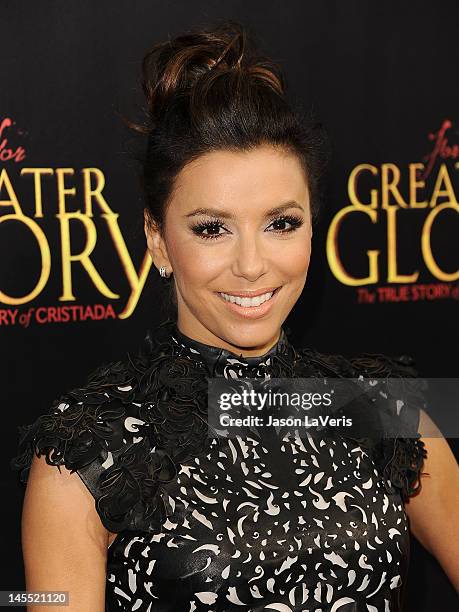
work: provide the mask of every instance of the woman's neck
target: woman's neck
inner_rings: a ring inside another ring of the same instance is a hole
[[[261,344],[250,346],[241,346],[229,343],[201,325],[192,327],[183,323],[183,321],[177,320],[175,323],[175,330],[185,338],[192,341],[217,349],[223,349],[229,353],[231,353],[238,357],[249,358],[256,358],[264,356],[277,345],[282,335],[282,328],[278,329],[274,335],[267,341]]]

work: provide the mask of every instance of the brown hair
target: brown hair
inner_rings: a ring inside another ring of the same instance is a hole
[[[247,29],[237,21],[227,20],[210,27],[200,27],[154,45],[143,58],[141,85],[146,98],[146,120],[140,124],[127,121],[129,127],[147,136],[147,147],[141,160],[142,166],[141,182],[144,194],[147,220],[163,231],[166,208],[173,190],[175,178],[184,166],[203,154],[215,150],[248,150],[263,144],[270,144],[297,155],[304,170],[310,194],[312,221],[317,219],[320,198],[319,181],[329,156],[323,126],[287,100],[285,79],[281,70],[277,64],[259,52]]]

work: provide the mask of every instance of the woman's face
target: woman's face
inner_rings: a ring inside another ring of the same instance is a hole
[[[281,326],[304,289],[310,259],[312,233],[307,182],[296,155],[266,145],[247,152],[216,151],[204,155],[189,164],[179,173],[166,215],[163,237],[156,230],[146,229],[149,249],[155,266],[165,265],[168,273],[173,271],[178,307],[178,329],[191,338],[247,356],[261,356],[278,341]],[[238,304],[238,294],[259,296]]]

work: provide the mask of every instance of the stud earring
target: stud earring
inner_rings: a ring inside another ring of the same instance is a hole
[[[159,270],[159,273],[161,277],[165,278],[166,276],[166,270],[165,266],[161,266]]]

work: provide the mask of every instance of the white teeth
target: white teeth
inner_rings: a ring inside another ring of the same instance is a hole
[[[274,291],[251,298],[246,297],[242,298],[228,294],[222,293],[219,294],[228,302],[235,303],[244,307],[254,307],[260,305],[271,298],[274,292]]]

